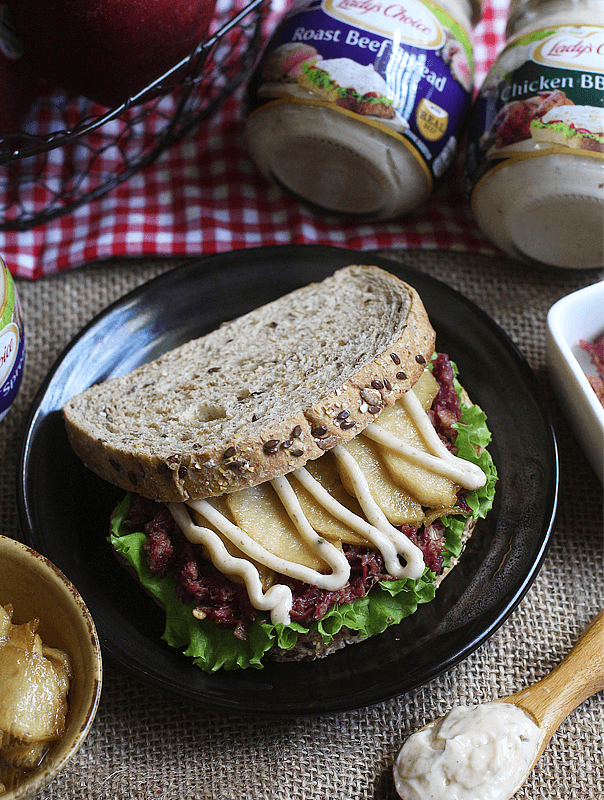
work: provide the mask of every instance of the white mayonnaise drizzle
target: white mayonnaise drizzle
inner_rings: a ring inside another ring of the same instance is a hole
[[[421,551],[407,537],[402,534],[383,517],[385,525],[372,524],[358,516],[336,500],[305,468],[300,468],[292,474],[323,507],[352,530],[358,533],[372,543],[382,553],[388,573],[394,577],[407,577],[416,578],[422,575],[424,565]],[[355,460],[343,447],[337,446],[333,451],[343,452],[347,462],[344,468],[349,472],[351,481],[366,482]],[[374,500],[369,495],[369,500],[376,510],[375,518],[382,513]],[[405,568],[397,556],[402,555],[409,560]],[[351,474],[350,465],[351,461],[355,476]]]
[[[258,570],[250,561],[230,555],[218,533],[208,528],[195,524],[184,506],[188,505],[203,517],[249,558],[279,573],[327,590],[343,588],[350,577],[350,567],[345,555],[312,528],[287,477],[277,477],[270,482],[304,542],[332,571],[324,573],[277,556],[266,549],[206,500],[169,504],[172,515],[188,540],[206,548],[214,565],[224,574],[238,576],[244,581],[252,606],[259,610],[270,611],[272,623],[289,622],[293,595],[288,587],[276,583],[264,594]],[[388,574],[397,578],[420,578],[424,569],[423,553],[407,537],[391,524],[372,496],[366,479],[356,460],[345,447],[339,445],[331,449],[339,466],[346,474],[366,518],[362,519],[339,502],[303,467],[291,473],[325,510],[373,544],[382,554]],[[411,389],[399,401],[420,432],[432,453],[424,453],[372,422],[362,433],[380,444],[411,458],[434,473],[442,475],[469,489],[476,489],[484,484],[486,477],[480,468],[451,454],[440,440],[420,402]]]
[[[209,528],[198,526],[192,520],[183,503],[169,503],[169,509],[174,519],[190,543],[203,545],[210,555],[212,562],[223,574],[240,577],[244,581],[252,606],[258,610],[271,611],[271,619],[274,624],[289,622],[292,603],[292,594],[290,588],[282,584],[275,584],[264,594],[257,568],[248,560],[231,556],[219,536]],[[216,512],[224,520],[228,521],[220,512]],[[195,501],[199,503],[205,503],[205,501]],[[207,503],[210,509],[215,510]]]
[[[405,406],[405,410],[416,426],[432,453],[426,453],[387,430],[374,421],[364,429],[362,435],[408,458],[417,464],[472,491],[485,485],[486,476],[479,466],[456,456],[448,450],[440,439],[416,395],[411,388],[399,402]]]
[[[408,737],[394,763],[394,779],[397,792],[403,800],[508,800],[520,787],[537,754],[544,733],[522,709],[513,704],[504,702],[493,702],[475,706],[462,706],[454,708],[441,719]]]
[[[345,585],[350,576],[350,565],[343,552],[317,533],[311,526],[302,509],[295,493],[287,478],[282,476],[274,479],[271,482],[288,515],[296,527],[302,538],[320,558],[324,560],[332,569],[332,574],[325,574],[309,569],[312,579],[299,578],[307,582],[328,590],[338,589]]]
[[[274,555],[253,539],[241,528],[233,523],[206,500],[190,501],[186,504],[210,522],[246,555],[276,572],[328,590],[342,588],[348,580],[350,573],[350,566],[344,554],[314,531],[306,519],[286,478],[278,478],[270,482],[275,488],[288,513],[296,525],[303,517],[305,524],[300,533],[313,550],[333,571],[326,574]],[[277,583],[264,595],[258,571],[248,560],[230,556],[218,534],[210,529],[196,525],[183,508],[183,504],[170,504],[170,510],[189,541],[205,545],[209,552],[213,563],[223,574],[230,574],[234,567],[245,582],[252,605],[259,610],[270,610],[272,622],[288,622],[292,603],[290,590],[286,587],[289,597],[282,593],[270,593]],[[251,570],[244,567],[247,563]],[[286,482],[288,490],[283,486]]]
[[[451,479],[470,490],[476,490],[485,484],[487,478],[481,468],[477,465],[459,458],[451,453],[442,442],[421,403],[414,392],[410,390],[403,395],[399,401],[409,417],[414,423],[430,450],[439,460],[438,464],[434,463],[429,466],[430,470],[446,476],[445,471],[451,468],[457,470],[457,475]],[[398,439],[397,444],[403,440]]]
[[[390,551],[380,549],[384,557],[389,574],[401,578],[405,577],[418,578],[422,575],[424,568],[423,554],[420,549],[390,523],[371,495],[367,481],[355,459],[342,445],[338,445],[332,450],[340,466],[346,471],[353,486],[355,495],[368,520],[374,529],[384,534],[394,547],[397,553],[404,556],[407,560],[407,567],[402,567],[398,558],[393,558]]]

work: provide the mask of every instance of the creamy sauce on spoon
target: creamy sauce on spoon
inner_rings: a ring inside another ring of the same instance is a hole
[[[462,706],[454,708],[441,719],[410,736],[401,749],[394,765],[394,779],[397,792],[403,800],[507,800],[520,788],[538,752],[544,732],[522,709],[511,703],[493,702],[475,706]]]

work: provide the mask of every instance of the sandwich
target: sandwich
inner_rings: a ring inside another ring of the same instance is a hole
[[[337,58],[314,62],[304,61],[297,81],[300,87],[338,106],[358,114],[378,117],[389,120],[395,119],[396,115],[393,96],[386,82],[378,72],[370,65],[363,66],[348,58]]]
[[[270,51],[263,57],[260,67],[261,76],[266,82],[285,83],[297,83],[298,77],[302,72],[303,64],[315,64],[323,58],[313,46],[303,43],[293,42],[295,43],[285,43]]]
[[[489,130],[484,137],[483,146],[488,147],[492,145],[499,149],[531,138],[532,132],[542,119],[551,112],[555,115],[565,106],[572,106],[572,101],[560,89],[551,91],[545,91],[521,100],[514,100],[505,104],[498,112]]]
[[[339,270],[325,280],[300,288],[126,373],[93,386],[68,401],[63,409],[68,439],[88,469],[126,492],[111,518],[109,540],[117,556],[166,612],[165,642],[184,651],[204,671],[262,666],[268,660],[286,661],[314,659],[383,631],[434,598],[436,587],[458,560],[478,518],[487,515],[493,501],[497,473],[486,447],[491,440],[484,414],[467,396],[447,355],[435,352],[435,333],[417,291],[411,286],[378,267],[353,265]]]
[[[269,50],[263,57],[259,66],[259,72],[260,80],[256,89],[260,97],[271,98],[283,96],[302,96],[306,93],[298,86],[298,80],[303,71],[304,67],[321,61],[322,57],[314,47],[305,43],[284,43],[273,50]]]
[[[592,106],[572,105],[566,105],[549,109],[543,116],[532,121],[530,125],[530,131],[533,141],[548,144],[556,144],[580,150],[604,153],[604,109]]]

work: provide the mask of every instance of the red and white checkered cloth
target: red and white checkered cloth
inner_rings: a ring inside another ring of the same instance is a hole
[[[377,248],[436,248],[492,254],[499,252],[482,235],[472,218],[462,189],[459,165],[453,169],[426,205],[402,219],[387,222],[327,221],[261,178],[248,156],[242,134],[241,106],[243,86],[228,98],[217,113],[195,132],[163,153],[159,159],[102,197],[83,206],[69,214],[25,232],[0,232],[0,252],[13,274],[26,278],[36,278],[97,260],[116,256],[201,255],[263,245],[298,243],[324,244],[362,250]],[[477,87],[502,46],[509,0],[484,0],[484,14],[474,33]],[[279,15],[277,4],[272,5],[271,19]]]

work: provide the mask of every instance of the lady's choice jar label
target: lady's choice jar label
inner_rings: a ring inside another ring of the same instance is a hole
[[[565,155],[604,159],[604,26],[563,25],[540,29],[523,35],[511,41],[496,60],[486,77],[473,108],[469,124],[466,166],[466,187],[470,195],[481,180],[493,171],[515,162],[557,153]]]
[[[22,378],[25,355],[22,314],[19,299],[11,275],[0,257],[0,420],[6,415],[18,391]]]
[[[300,112],[304,113],[304,103],[324,107],[380,129],[402,143],[414,154],[431,183],[448,169],[457,149],[459,130],[470,104],[474,69],[471,43],[468,33],[445,9],[432,0],[314,0],[294,6],[284,19],[269,44],[250,84],[250,116],[271,104],[299,104]]]

